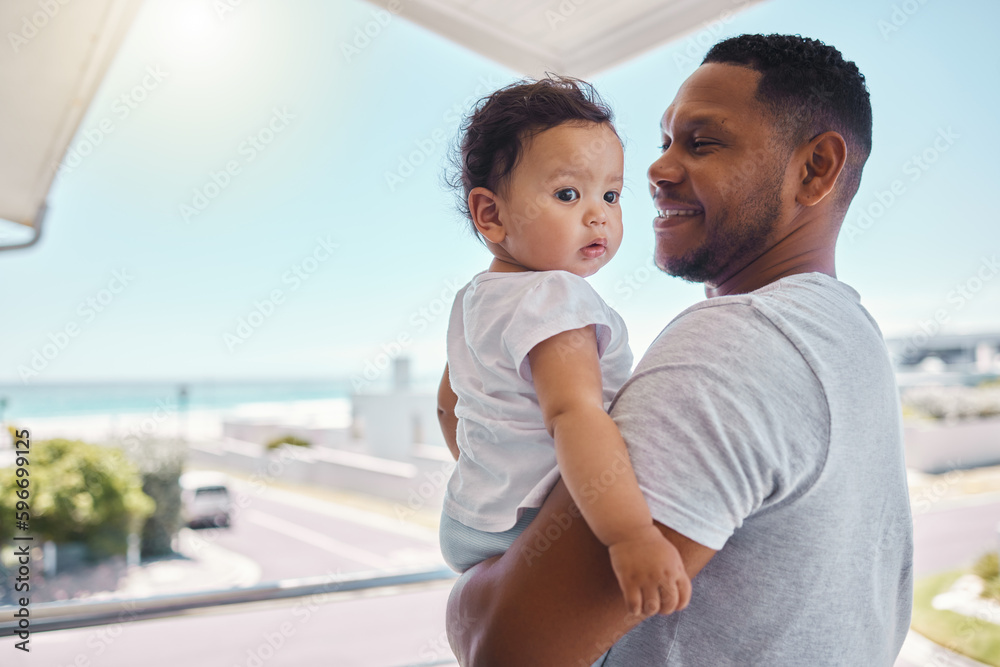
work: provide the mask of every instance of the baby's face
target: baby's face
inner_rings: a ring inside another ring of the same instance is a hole
[[[514,171],[503,196],[498,196],[498,210],[506,235],[501,246],[512,262],[528,270],[565,270],[584,277],[594,274],[616,254],[622,239],[622,217],[619,200],[623,182],[623,153],[620,140],[608,124],[566,123],[542,132],[527,141],[520,161]]]

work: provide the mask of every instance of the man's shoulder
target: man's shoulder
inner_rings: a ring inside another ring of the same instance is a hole
[[[739,351],[761,346],[786,350],[801,347],[805,339],[815,335],[840,334],[861,328],[865,334],[880,337],[877,326],[860,304],[860,297],[850,286],[823,274],[810,273],[786,277],[751,293],[710,298],[692,305],[673,318],[649,348],[652,355],[682,353]]]
[[[787,341],[759,304],[746,295],[729,297],[717,297],[694,304],[677,315],[661,332],[649,347],[641,365],[646,365],[682,361],[693,363],[704,361],[720,361],[729,357],[741,358],[748,347],[753,347],[759,350],[761,345],[786,347]]]

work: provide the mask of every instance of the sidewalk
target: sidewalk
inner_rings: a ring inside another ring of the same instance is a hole
[[[956,470],[934,475],[925,473],[912,469],[907,469],[907,480],[914,514],[976,504],[993,500],[1000,496],[1000,465],[960,470]]]
[[[197,529],[183,528],[178,535],[175,556],[145,560],[139,566],[127,566],[123,556],[113,557],[92,565],[86,565],[49,577],[42,573],[41,548],[33,552],[32,585],[32,602],[37,603],[84,599],[97,601],[250,586],[262,581],[260,569],[252,559],[214,544],[214,535],[218,529]],[[405,523],[399,518],[398,503],[369,496],[327,488],[285,483],[278,479],[267,480],[268,492],[284,498],[284,502],[307,503],[309,498],[320,501],[317,505],[344,517],[436,543],[439,513],[430,510],[414,511]],[[226,470],[237,488],[247,483],[247,474]],[[191,470],[202,469],[192,465]]]
[[[908,634],[894,667],[984,667],[984,664],[949,650],[927,639],[918,633],[911,630]]]
[[[111,558],[92,565],[85,565],[47,578],[39,566],[32,571],[31,598],[33,603],[86,599],[92,601],[127,599],[168,594],[250,586],[260,582],[260,568],[249,558],[214,545],[207,537],[211,531],[195,531],[184,527],[178,537],[178,552],[173,556],[148,560],[137,566],[127,566],[124,557]]]

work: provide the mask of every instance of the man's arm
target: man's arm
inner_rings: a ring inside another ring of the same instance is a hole
[[[437,413],[443,436],[449,449],[456,460],[459,458],[459,450],[457,444],[457,418],[455,414],[455,407],[457,403],[457,397],[450,385],[449,368],[446,364],[438,392],[438,399]]]
[[[629,614],[612,570],[607,549],[595,537],[573,503],[564,483],[560,481],[548,496],[537,517],[504,555],[485,561],[466,572],[457,582],[448,601],[447,630],[452,647],[464,667],[543,667],[590,664],[642,619]],[[716,552],[666,527],[655,524],[679,551],[689,577],[695,577]]]

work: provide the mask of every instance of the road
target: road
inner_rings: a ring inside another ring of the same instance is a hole
[[[285,666],[392,667],[454,664],[444,633],[444,613],[450,582],[434,589],[333,603],[305,598],[247,610],[222,609],[218,614],[145,621],[92,628],[33,634],[30,656],[13,650],[12,639],[0,640],[1,664],[55,667],[267,667]],[[442,564],[435,533],[403,523],[390,516],[353,509],[269,486],[262,489],[235,481],[233,498],[238,505],[231,528],[195,530],[194,539],[247,557],[240,561],[256,561],[261,581],[378,570],[409,566]]]
[[[10,664],[45,665],[49,667],[133,667],[139,663],[145,667],[253,667],[331,665],[339,667],[385,667],[453,665],[444,633],[443,619],[448,588],[325,604],[302,600],[276,606],[193,617],[185,617],[33,635],[31,658],[14,657]],[[260,492],[240,483],[243,502],[230,529],[197,531],[198,537],[227,550],[248,556],[258,564],[262,581],[424,564],[440,564],[435,535],[423,529],[409,527],[389,516],[371,514],[271,487]],[[967,564],[997,544],[996,524],[1000,518],[1000,497],[993,496],[962,507],[937,506],[914,516],[915,570],[918,576]],[[916,659],[911,655],[898,660],[895,667],[917,667],[936,663],[932,658]],[[0,647],[10,657],[7,639]]]
[[[1000,498],[994,495],[964,499],[957,505],[947,505],[943,502],[938,505],[931,505],[926,512],[914,513],[914,571],[916,577],[964,566],[973,562],[985,552],[998,547],[997,525],[1000,520]],[[953,667],[977,664],[952,654],[940,653],[938,649],[918,636],[910,639],[895,667],[939,667],[944,664]]]
[[[236,483],[233,496],[236,506],[231,528],[196,531],[198,536],[231,551],[249,556],[261,567],[261,581],[326,574],[388,569],[405,566],[442,563],[435,533],[387,516],[352,509],[272,487],[261,490],[245,483]]]
[[[996,550],[1000,544],[997,527],[1000,522],[1000,498],[994,495],[978,499],[968,499],[964,505],[941,508],[933,508],[928,512],[914,515],[914,569],[917,576],[954,568],[971,562],[989,550]]]

